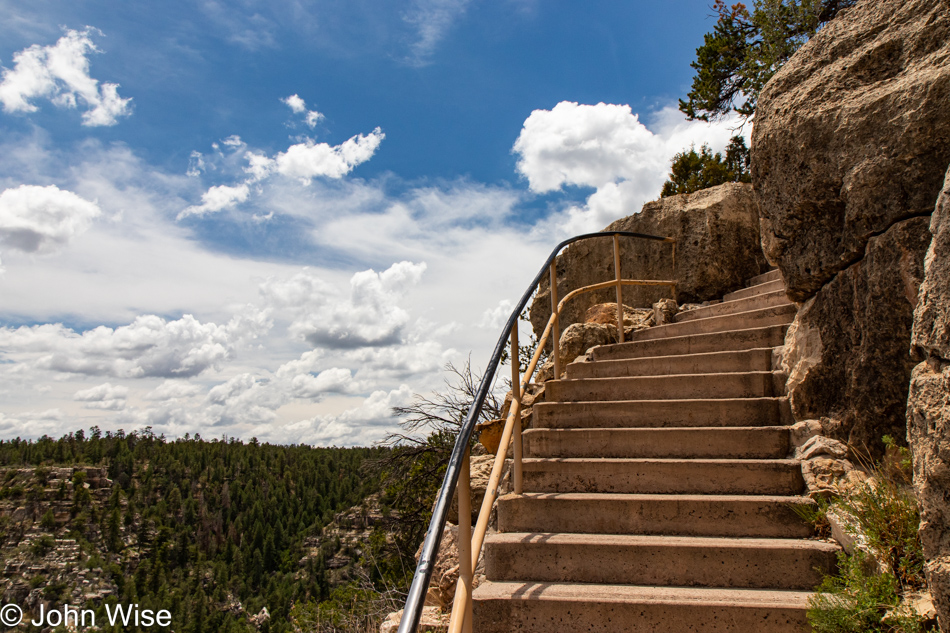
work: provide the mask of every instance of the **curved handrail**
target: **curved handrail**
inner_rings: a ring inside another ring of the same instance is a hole
[[[674,243],[675,239],[627,231],[605,231],[579,235],[563,241],[554,248],[508,318],[481,380],[473,402],[460,428],[457,440],[450,456],[445,475],[434,506],[433,512],[407,598],[403,613],[397,633],[412,633],[417,629],[422,612],[425,596],[433,571],[433,566],[440,544],[449,508],[455,493],[463,460],[480,414],[511,331],[545,273],[562,249],[573,243],[592,238],[619,236]],[[606,287],[617,282],[610,282]]]

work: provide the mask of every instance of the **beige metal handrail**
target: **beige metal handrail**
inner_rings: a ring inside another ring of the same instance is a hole
[[[538,342],[537,349],[521,377],[519,364],[518,323],[516,319],[510,331],[510,347],[512,400],[474,531],[471,524],[471,500],[468,450],[464,454],[457,490],[459,505],[459,576],[448,633],[472,633],[472,592],[473,576],[487,531],[492,508],[498,496],[498,487],[506,458],[508,445],[513,442],[512,484],[514,495],[523,494],[521,409],[522,400],[549,338],[553,341],[553,362],[555,379],[561,376],[559,345],[560,333],[559,316],[567,302],[580,294],[616,286],[618,341],[624,343],[622,286],[670,286],[675,299],[676,280],[644,280],[622,279],[620,267],[619,236],[615,233],[612,238],[615,279],[578,288],[558,300],[556,272],[556,259],[550,263],[550,286],[552,313]],[[672,263],[675,271],[675,238],[666,238],[662,241],[673,244]]]

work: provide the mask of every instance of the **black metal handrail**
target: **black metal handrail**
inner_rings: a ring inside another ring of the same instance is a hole
[[[443,482],[438,494],[415,573],[409,590],[398,633],[413,633],[417,629],[422,613],[425,596],[433,571],[433,566],[440,544],[450,504],[454,496],[463,459],[504,350],[510,333],[546,271],[562,249],[573,243],[592,238],[618,236],[668,242],[670,238],[625,231],[608,231],[578,235],[563,241],[555,247],[512,312],[495,347],[468,413],[460,428],[457,440],[450,456]]]

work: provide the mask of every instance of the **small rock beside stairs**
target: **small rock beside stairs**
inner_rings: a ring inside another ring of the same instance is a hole
[[[837,546],[808,538],[812,530],[792,508],[808,504],[798,460],[788,459],[790,414],[784,392],[784,377],[772,373],[772,348],[783,344],[784,334],[795,314],[777,270],[751,279],[748,288],[726,295],[721,303],[679,314],[673,323],[635,332],[631,342],[594,348],[591,361],[568,364],[565,378],[547,383],[546,402],[535,404],[533,428],[525,432],[524,495],[501,497],[498,508],[498,532],[487,539],[484,551],[486,579],[474,592],[474,630],[478,633],[580,631],[605,632],[799,632],[808,630],[805,614],[811,591],[834,566]]]

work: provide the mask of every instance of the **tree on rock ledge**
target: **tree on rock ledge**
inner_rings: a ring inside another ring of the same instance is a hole
[[[698,155],[693,147],[675,155],[672,162],[669,178],[664,184],[661,193],[661,197],[690,193],[729,182],[751,182],[751,175],[749,170],[750,154],[742,136],[733,136],[726,149],[726,155],[724,160],[720,152],[713,155],[708,145],[703,145]]]
[[[706,34],[703,45],[698,48],[696,60],[691,65],[696,72],[687,100],[679,100],[679,108],[688,118],[708,121],[725,115],[732,111],[748,117],[754,113],[757,97],[763,86],[792,55],[825,24],[858,0],[755,0],[752,12],[741,2],[728,7],[726,0],[715,0],[713,8],[719,16],[713,32]]]

